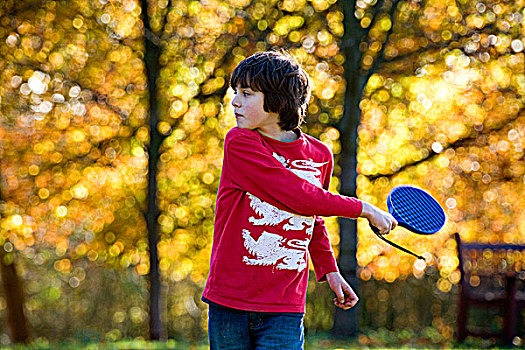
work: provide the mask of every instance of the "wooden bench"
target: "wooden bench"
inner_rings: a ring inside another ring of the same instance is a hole
[[[525,245],[501,244],[483,244],[463,243],[456,232],[455,237],[457,245],[460,272],[458,313],[457,326],[457,340],[462,343],[468,335],[483,337],[494,337],[501,338],[507,345],[511,345],[517,331],[517,317],[521,309],[525,309],[525,289],[524,285],[525,273],[525,268],[522,264],[523,258],[521,254],[525,254]],[[501,331],[480,330],[467,327],[470,308],[487,309],[497,309],[503,317],[503,325]]]

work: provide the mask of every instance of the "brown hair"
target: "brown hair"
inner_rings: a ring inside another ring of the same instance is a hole
[[[264,95],[264,103],[263,107],[265,111],[279,114],[279,120],[278,124],[282,130],[287,131],[295,129],[303,122],[310,97],[311,90],[308,75],[294,57],[284,51],[267,51],[257,53],[241,61],[232,74],[230,81],[230,86],[235,89],[236,87],[249,88],[255,91],[261,91]]]

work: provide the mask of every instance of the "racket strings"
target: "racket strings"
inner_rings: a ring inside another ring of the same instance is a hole
[[[392,207],[392,213],[406,223],[415,229],[424,233],[433,233],[439,230],[442,226],[445,219],[443,211],[437,202],[425,192],[412,188],[399,188],[391,194],[387,204]]]

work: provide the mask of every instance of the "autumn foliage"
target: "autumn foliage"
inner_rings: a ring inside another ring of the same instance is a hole
[[[23,264],[30,317],[38,318],[54,300],[86,290],[86,281],[101,281],[99,277],[116,268],[125,277],[108,280],[129,283],[109,305],[108,326],[100,326],[108,339],[141,335],[146,316],[142,277],[149,272],[148,249],[145,217],[148,167],[147,148],[150,141],[144,39],[162,48],[157,82],[160,119],[157,127],[163,139],[158,162],[159,250],[160,269],[166,290],[166,314],[170,335],[192,328],[192,336],[199,337],[206,326],[206,308],[198,299],[207,275],[212,239],[215,196],[220,175],[224,136],[234,124],[228,79],[236,64],[254,52],[284,46],[301,62],[311,77],[313,92],[303,130],[329,145],[338,161],[341,156],[340,132],[336,128],[344,113],[344,19],[341,2],[334,0],[266,0],[150,1],[146,10],[136,0],[102,1],[75,0],[71,1],[45,1],[35,10],[32,1],[4,1],[0,7],[0,242],[7,253],[3,262]],[[397,228],[388,238],[428,257],[426,264],[397,251],[376,239],[365,221],[359,221],[358,274],[361,280],[391,283],[413,278],[423,279],[428,268],[438,272],[434,282],[439,293],[450,293],[459,280],[453,232],[458,232],[465,241],[525,243],[525,169],[524,160],[525,118],[524,1],[358,0],[354,12],[368,35],[360,39],[361,74],[368,74],[359,108],[361,121],[358,133],[358,197],[384,208],[387,192],[397,184],[416,184],[433,194],[446,210],[448,220],[443,230],[431,237],[418,236]],[[310,305],[324,317],[307,316],[312,329],[330,329],[330,303],[322,304],[328,296],[312,283]],[[522,271],[525,257],[515,252],[505,254],[506,268]],[[451,328],[437,312],[430,321],[445,339],[451,339]],[[339,241],[337,223],[333,218],[327,222],[336,252]],[[95,306],[88,303],[73,310],[76,318],[86,317]],[[150,16],[152,31],[146,32],[140,19],[143,10]],[[331,190],[338,191],[340,168],[336,166]],[[43,325],[53,322],[42,317],[34,324]],[[36,276],[46,270],[49,278]],[[367,289],[365,295],[377,297]]]

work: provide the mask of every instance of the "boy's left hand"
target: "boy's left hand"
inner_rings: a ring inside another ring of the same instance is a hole
[[[334,304],[338,307],[346,310],[356,305],[359,299],[349,284],[347,283],[339,272],[332,272],[326,274],[327,281],[330,287],[334,292],[338,298],[334,298]]]

